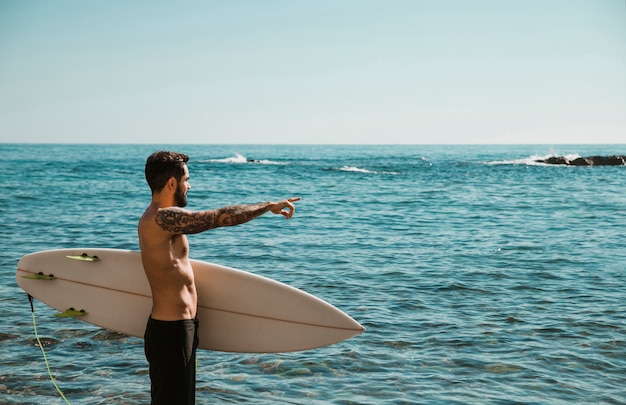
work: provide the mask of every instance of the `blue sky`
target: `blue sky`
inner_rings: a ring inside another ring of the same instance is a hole
[[[626,143],[626,5],[624,0],[437,0],[339,0],[157,1],[1,0],[0,5],[0,142],[50,142],[264,144],[375,144]]]

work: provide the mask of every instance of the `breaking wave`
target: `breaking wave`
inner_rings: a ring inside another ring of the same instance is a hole
[[[263,160],[251,159],[239,153],[235,153],[235,156],[228,157],[224,158],[211,159],[205,160],[202,162],[215,163],[243,164],[257,164],[278,165],[282,165],[287,163],[261,159]]]

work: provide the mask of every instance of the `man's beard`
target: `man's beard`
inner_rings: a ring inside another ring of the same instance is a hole
[[[174,197],[176,206],[179,207],[184,208],[187,204],[187,199],[186,194],[183,190],[179,188],[175,194]]]

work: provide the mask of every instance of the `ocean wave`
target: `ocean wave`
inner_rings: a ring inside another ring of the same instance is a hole
[[[550,153],[545,155],[532,155],[524,158],[486,162],[486,164],[493,165],[518,165],[541,166],[553,166],[548,163],[540,162],[551,158],[559,156],[554,153]],[[574,160],[581,157],[579,154],[568,154],[562,156],[568,160]]]
[[[288,163],[266,160],[264,159],[260,160],[247,158],[247,157],[239,153],[235,153],[235,156],[223,158],[203,160],[202,162],[213,163],[219,163],[240,164],[244,164],[253,163],[257,164],[278,165],[283,165]]]
[[[353,166],[348,166],[346,165],[336,170],[347,172],[352,172],[370,174],[382,174],[395,175],[399,174],[397,172],[389,171],[380,171],[370,170]]]

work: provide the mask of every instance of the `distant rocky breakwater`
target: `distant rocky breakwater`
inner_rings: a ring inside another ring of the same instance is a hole
[[[575,166],[626,166],[626,155],[614,155],[612,156],[599,156],[579,157],[571,160],[565,157],[551,157],[544,159],[534,160],[539,163]]]

